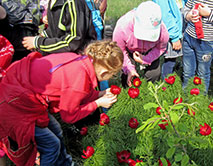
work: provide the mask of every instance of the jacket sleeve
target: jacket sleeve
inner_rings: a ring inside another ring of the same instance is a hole
[[[60,37],[56,37],[50,38],[49,36],[48,38],[50,29],[48,28],[46,31],[45,37],[43,37],[37,36],[35,40],[35,46],[39,51],[49,53],[70,52],[75,52],[80,49],[85,44],[87,40],[91,41],[96,39],[96,34],[92,21],[91,13],[86,5],[87,4],[76,4],[79,5],[85,5],[83,6],[79,6],[83,9],[78,13],[76,8],[75,1],[67,1],[62,8],[58,27],[63,33]],[[50,32],[53,33],[55,32]]]
[[[151,65],[152,62],[157,59],[165,52],[167,48],[167,44],[169,39],[169,35],[167,30],[164,24],[162,22],[160,36],[158,41],[156,42],[156,46],[145,56],[143,56],[143,64],[146,64]]]

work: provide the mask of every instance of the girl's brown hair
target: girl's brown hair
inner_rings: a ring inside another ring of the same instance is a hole
[[[100,40],[93,43],[89,44],[85,50],[85,54],[90,57],[93,61],[94,66],[99,65],[103,66],[104,67],[111,72],[116,73],[122,68],[123,60],[124,59],[123,54],[121,50],[117,45],[116,42],[115,42],[108,40]]]

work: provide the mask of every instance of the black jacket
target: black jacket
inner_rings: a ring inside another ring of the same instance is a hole
[[[48,28],[44,32],[45,37],[41,37],[37,36],[35,40],[35,46],[40,52],[47,53],[71,52],[77,52],[84,49],[85,46],[92,40],[96,40],[96,33],[93,25],[91,12],[87,6],[84,0],[55,0],[56,2],[51,7],[51,0],[50,1],[48,7],[47,18],[48,16]]]

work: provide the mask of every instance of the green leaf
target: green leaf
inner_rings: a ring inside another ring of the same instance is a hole
[[[171,148],[167,151],[166,156],[168,159],[173,157],[174,153],[175,153],[176,149],[174,146],[173,148]]]
[[[183,159],[181,161],[181,166],[187,166],[189,162],[189,157],[186,153],[183,157]]]
[[[163,100],[163,108],[164,106],[165,110],[169,110],[169,106],[167,101],[165,100]]]
[[[170,113],[170,115],[172,123],[176,124],[179,120],[179,117],[176,112],[174,112],[174,111]]]
[[[157,108],[159,106],[155,103],[148,103],[143,106],[145,110],[152,108]]]
[[[164,157],[160,157],[160,159],[162,163],[163,166],[164,166],[168,165],[167,161]]]
[[[184,108],[184,105],[177,104],[175,105],[174,105],[172,109],[174,110],[178,110]]]
[[[188,130],[188,126],[187,128],[186,124],[180,123],[179,125],[178,123],[178,128],[180,132],[182,132],[186,133]]]
[[[175,155],[175,161],[178,162],[182,160],[182,155],[183,154],[179,153]]]

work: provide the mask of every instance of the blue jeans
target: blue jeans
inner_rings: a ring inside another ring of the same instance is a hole
[[[40,165],[43,166],[71,166],[72,161],[72,157],[71,156],[67,154],[63,139],[62,130],[60,125],[56,119],[51,115],[49,113],[49,117],[50,121],[48,125],[49,126],[45,128],[35,127],[35,139],[37,144],[37,148],[40,153]]]
[[[108,80],[104,80],[106,81],[102,81],[99,83],[100,87],[101,92],[102,91],[107,89],[108,87],[109,89],[109,84]],[[102,106],[102,111],[105,113],[109,112],[108,111],[108,109],[103,107]]]
[[[161,76],[163,80],[168,76],[166,75],[173,73],[176,62],[176,58],[165,58],[164,63],[162,65],[162,69]]]
[[[208,92],[208,90],[210,82],[211,70],[210,70],[213,52],[213,41],[207,42],[209,41],[204,41],[197,39],[193,38],[186,33],[184,34],[183,45],[183,87],[184,89],[187,85],[188,80],[196,75],[197,75],[202,79],[204,80],[206,88],[206,92]]]

